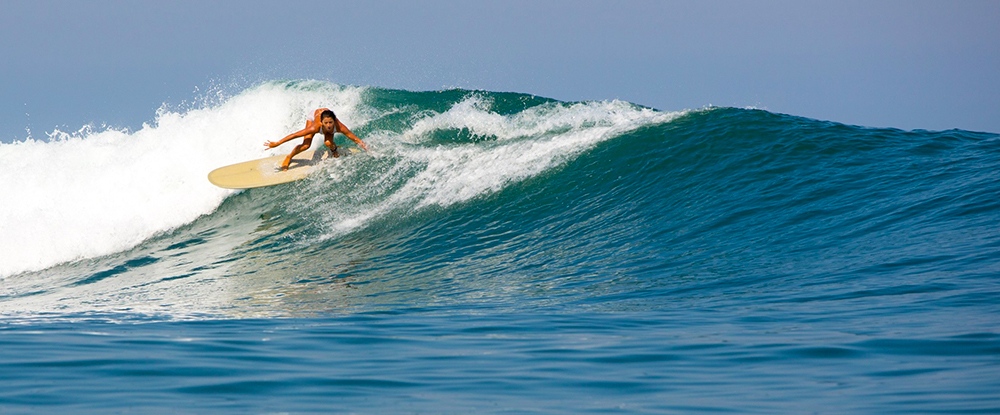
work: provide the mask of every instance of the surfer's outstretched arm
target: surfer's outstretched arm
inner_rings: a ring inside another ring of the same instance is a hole
[[[276,142],[268,141],[265,142],[264,145],[269,148],[273,148],[279,146],[284,143],[293,139],[306,136],[312,134],[316,134],[321,129],[317,126],[313,125],[314,126],[309,126],[297,132],[291,134],[287,136]]]
[[[338,121],[337,126],[338,131],[353,141],[366,151],[368,151],[367,145],[359,138],[354,134],[342,123]]]

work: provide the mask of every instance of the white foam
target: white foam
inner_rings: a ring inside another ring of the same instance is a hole
[[[95,131],[88,127],[73,133],[55,132],[48,141],[32,140],[0,145],[0,277],[41,269],[63,262],[105,255],[131,248],[151,237],[190,222],[202,215],[210,213],[232,192],[212,186],[206,179],[207,173],[218,166],[286,151],[284,147],[265,153],[262,143],[268,139],[277,139],[302,126],[315,108],[326,106],[337,109],[338,116],[356,125],[366,123],[359,109],[363,89],[321,83],[300,85],[291,89],[281,83],[269,83],[249,90],[220,104],[182,112],[161,109],[156,115],[155,122],[134,132],[111,130]]]
[[[492,146],[466,144],[450,148],[440,148],[412,153],[409,157],[426,163],[426,169],[409,182],[402,197],[420,199],[418,207],[429,205],[446,206],[499,190],[511,183],[535,176],[573,158],[603,141],[644,125],[669,121],[677,115],[639,108],[621,101],[612,101],[536,107],[508,117],[502,117],[496,114],[483,114],[485,110],[476,105],[459,104],[440,117],[430,117],[426,123],[442,128],[454,128],[453,119],[465,117],[471,121],[468,127],[479,134],[496,136],[501,140],[500,144]],[[517,137],[528,137],[523,141],[506,141]]]

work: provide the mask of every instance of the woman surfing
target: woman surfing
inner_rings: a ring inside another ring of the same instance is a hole
[[[270,149],[299,137],[303,137],[303,142],[293,148],[291,153],[285,158],[281,166],[281,170],[287,170],[292,159],[296,155],[310,148],[314,135],[318,133],[323,134],[325,144],[333,157],[339,157],[336,145],[333,140],[335,133],[341,133],[356,143],[367,152],[367,145],[347,128],[344,124],[338,121],[333,111],[327,108],[321,108],[314,111],[314,120],[307,120],[305,128],[289,135],[276,142],[267,141],[263,144]]]

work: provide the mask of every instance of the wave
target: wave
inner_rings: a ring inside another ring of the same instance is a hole
[[[339,117],[375,147],[369,158],[344,162],[290,195],[293,210],[312,209],[318,204],[324,222],[335,224],[324,232],[326,239],[347,232],[390,212],[458,203],[499,189],[559,165],[587,148],[638,126],[670,120],[676,116],[620,102],[562,103],[526,95],[454,90],[420,93],[338,85],[317,81],[273,81],[254,87],[219,103],[181,112],[160,109],[153,122],[136,131],[83,129],[74,133],[57,132],[50,141],[30,140],[0,146],[0,193],[9,202],[0,216],[0,250],[7,258],[0,262],[0,277],[44,269],[57,264],[118,253],[212,213],[233,192],[215,188],[204,179],[208,171],[221,165],[287,152],[291,145],[265,152],[260,144],[301,128],[312,109],[323,106],[335,108]],[[318,188],[333,182],[348,190],[349,200]]]
[[[728,305],[734,298],[784,307],[837,299],[825,309],[849,306],[852,299],[875,297],[888,306],[916,294],[945,297],[939,306],[971,304],[997,290],[967,290],[962,287],[995,286],[983,279],[1000,271],[1000,236],[992,229],[1000,215],[1000,180],[991,173],[1000,167],[1000,136],[956,130],[939,132],[863,128],[752,109],[722,108],[665,112],[618,101],[564,102],[523,94],[457,90],[420,92],[342,86],[318,81],[274,82],[259,85],[218,103],[182,112],[159,111],[155,123],[136,131],[85,131],[52,139],[0,146],[1,195],[20,202],[2,211],[0,241],[3,309],[7,315],[131,313],[172,318],[301,316],[333,310],[380,309],[489,301],[493,309],[574,304],[574,308],[659,310],[679,300],[708,305]],[[235,192],[214,188],[204,176],[220,165],[289,151],[290,145],[267,153],[260,144],[301,127],[313,108],[329,105],[371,147],[370,153],[331,162],[305,180],[285,185]]]

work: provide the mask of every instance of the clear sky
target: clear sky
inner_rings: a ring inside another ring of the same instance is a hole
[[[153,120],[160,105],[180,106],[218,87],[229,94],[269,79],[314,78],[338,83],[418,90],[431,90],[454,87],[528,93],[567,101],[620,99],[668,111],[715,106],[748,107],[864,126],[938,130],[956,128],[1000,133],[1000,1],[645,1],[524,0],[484,1],[43,1],[0,0],[0,140],[6,142],[27,137],[43,138],[56,127],[71,132],[89,123],[134,128]]]

